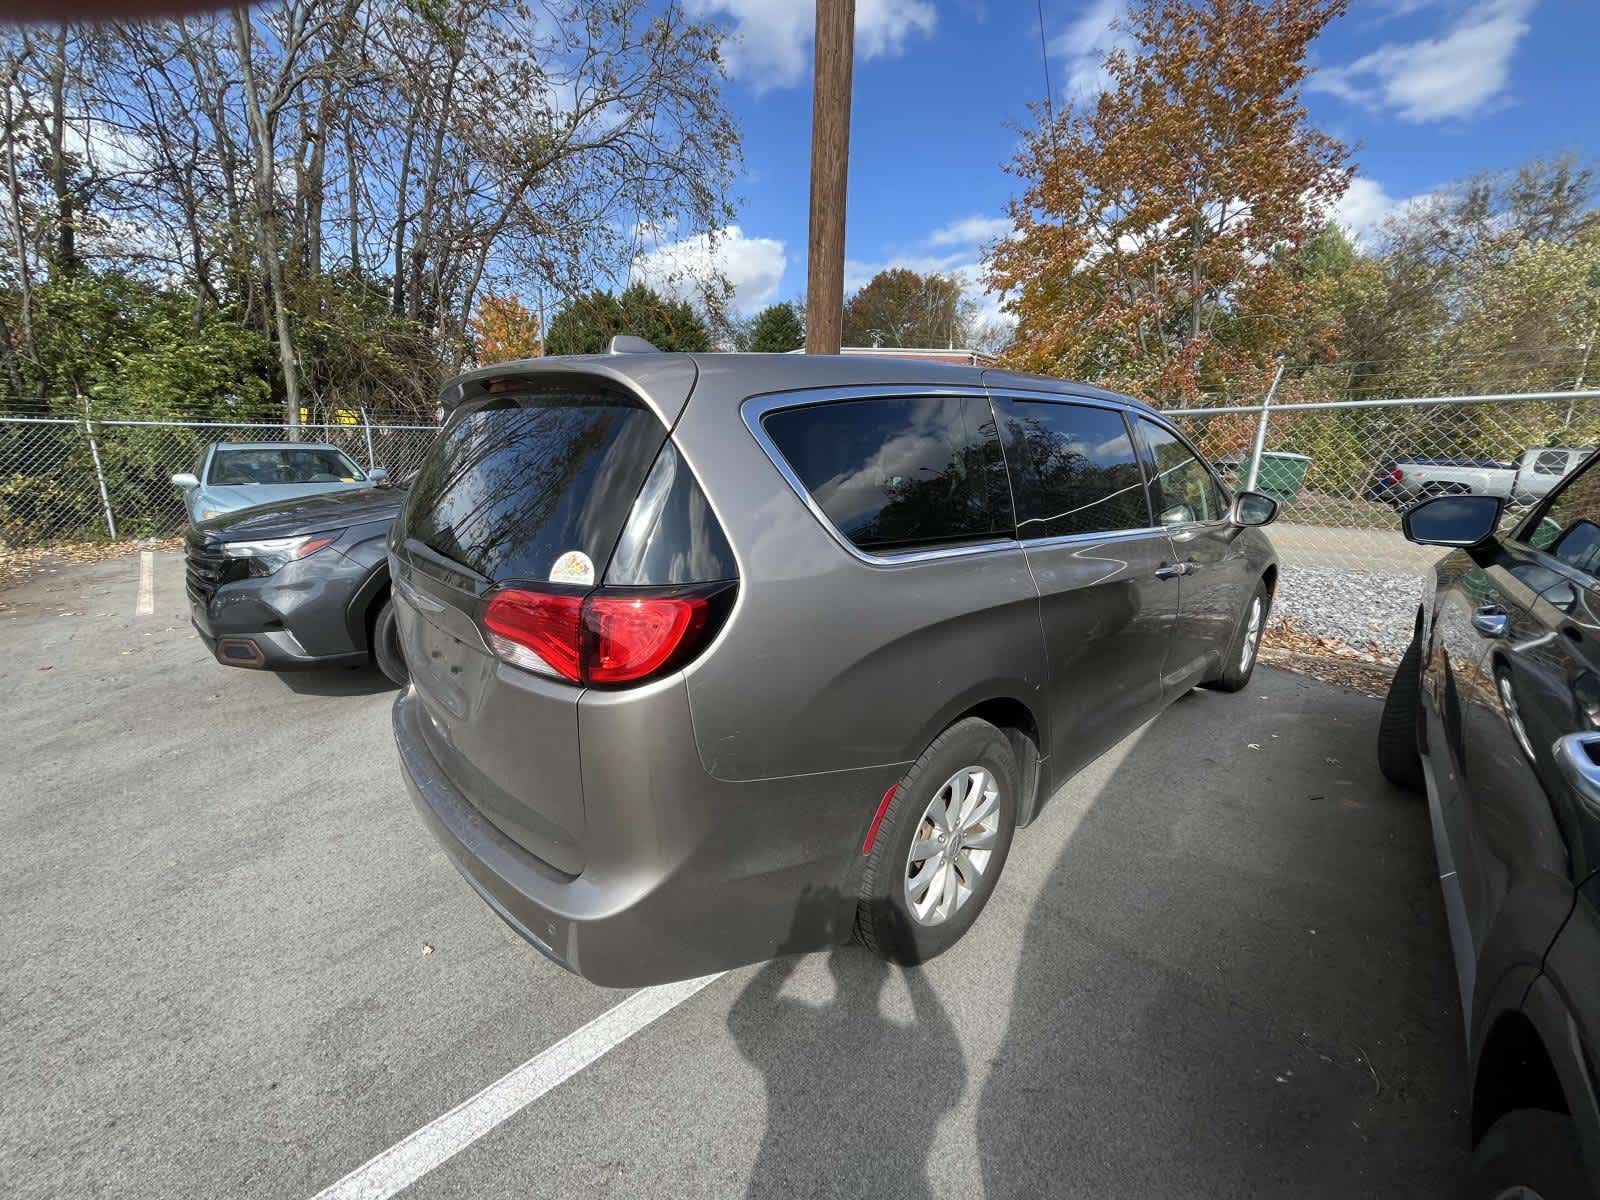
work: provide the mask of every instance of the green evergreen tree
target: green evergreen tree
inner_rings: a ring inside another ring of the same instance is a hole
[[[751,327],[748,349],[755,352],[787,352],[801,348],[804,343],[804,330],[800,315],[793,303],[785,302],[768,306],[757,315]]]
[[[710,333],[704,321],[686,301],[669,299],[643,284],[634,284],[619,295],[598,289],[576,298],[552,320],[545,348],[550,355],[604,353],[615,335],[626,334],[644,338],[663,351],[709,351],[712,347]]]

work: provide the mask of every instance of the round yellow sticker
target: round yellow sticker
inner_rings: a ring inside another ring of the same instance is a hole
[[[594,582],[595,572],[592,560],[581,551],[568,551],[559,556],[550,570],[549,577],[550,582],[588,585]]]

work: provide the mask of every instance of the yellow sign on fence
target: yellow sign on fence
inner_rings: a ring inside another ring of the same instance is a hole
[[[362,424],[359,410],[335,409],[331,416],[331,420],[327,422],[316,422],[320,424],[325,423],[347,426],[356,426]],[[308,407],[302,406],[300,410],[300,420],[302,424],[309,425],[313,423]]]

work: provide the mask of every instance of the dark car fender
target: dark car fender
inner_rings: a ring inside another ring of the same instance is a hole
[[[342,551],[347,558],[367,568],[367,573],[347,605],[345,619],[353,645],[370,650],[370,626],[369,615],[375,602],[388,591],[390,579],[386,546],[390,523],[362,527],[352,535],[359,539]]]
[[[1579,1025],[1565,996],[1550,975],[1540,975],[1529,989],[1521,1009],[1543,1045],[1561,1089],[1562,1097],[1574,1123],[1584,1161],[1592,1182],[1600,1190],[1600,1099],[1596,1093],[1592,1065],[1587,1061]]]

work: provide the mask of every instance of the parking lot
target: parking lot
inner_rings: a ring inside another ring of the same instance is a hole
[[[1424,807],[1382,781],[1372,760],[1377,701],[1265,666],[1239,696],[1195,692],[1068,784],[1016,843],[999,890],[970,937],[919,973],[889,969],[855,948],[737,970],[667,997],[657,1018],[565,1038],[628,999],[559,971],[500,925],[437,851],[401,788],[388,726],[393,692],[374,671],[275,676],[219,668],[187,625],[180,558],[160,551],[143,597],[138,556],[44,572],[6,594],[0,625],[0,842],[6,969],[0,976],[0,1175],[10,1196],[312,1196],[405,1143],[351,1183],[349,1194],[406,1195],[1452,1196],[1466,1167],[1462,1027]],[[436,1120],[533,1059],[505,1088],[466,1110],[478,1139]],[[553,1046],[587,1064],[554,1086]]]

